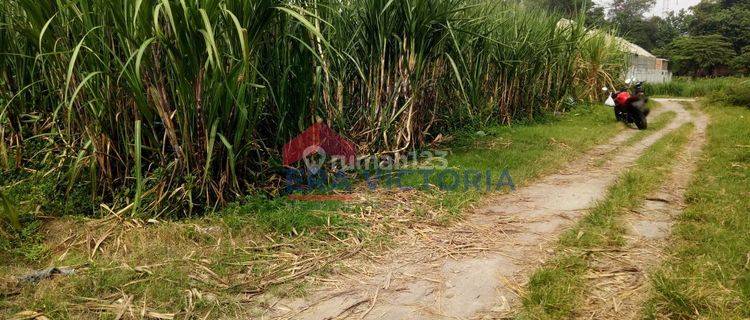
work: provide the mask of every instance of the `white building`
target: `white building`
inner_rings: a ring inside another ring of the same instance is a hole
[[[626,79],[635,79],[639,81],[645,81],[651,83],[662,83],[671,81],[672,77],[672,73],[668,69],[668,60],[659,58],[655,56],[641,47],[621,38],[616,38],[621,46],[623,51],[629,54],[628,61],[629,65],[627,73],[625,76]]]
[[[616,42],[620,46],[622,51],[628,54],[628,70],[622,80],[629,79],[634,79],[638,81],[643,81],[651,83],[662,83],[671,81],[672,77],[672,73],[668,69],[668,60],[659,58],[655,56],[641,47],[622,38],[613,36],[608,33],[604,33],[608,40]],[[558,23],[558,27],[566,27],[575,23],[571,20],[562,18]],[[601,31],[594,29],[590,29],[588,34],[600,34]]]

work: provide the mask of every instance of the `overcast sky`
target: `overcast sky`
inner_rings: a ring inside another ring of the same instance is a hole
[[[699,3],[701,0],[656,0],[656,4],[649,15],[663,15],[670,11],[678,11],[681,9],[686,9]],[[608,6],[613,1],[609,0],[595,0],[595,2]]]

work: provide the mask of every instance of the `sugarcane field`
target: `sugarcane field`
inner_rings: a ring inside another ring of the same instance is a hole
[[[750,1],[728,0],[0,0],[0,320],[89,319],[195,319],[750,319]]]

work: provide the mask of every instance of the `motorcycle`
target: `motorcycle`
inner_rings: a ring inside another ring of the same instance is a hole
[[[627,125],[635,125],[639,130],[643,130],[647,129],[647,117],[650,111],[647,105],[648,99],[643,88],[644,81],[636,83],[633,87],[633,93],[629,92],[630,85],[633,81],[629,79],[626,82],[627,86],[618,91],[611,94],[605,103],[607,105],[613,107],[616,119],[623,122]],[[606,86],[603,91],[608,92],[609,90]]]

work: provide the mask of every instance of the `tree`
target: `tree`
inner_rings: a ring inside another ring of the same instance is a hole
[[[538,5],[540,5],[550,11],[559,13],[568,18],[574,18],[578,16],[582,12],[588,12],[591,8],[595,7],[595,3],[591,0],[537,0],[532,2]]]
[[[605,8],[601,6],[595,4],[586,11],[586,26],[596,28],[602,27],[606,27],[607,25],[606,15]]]
[[[628,40],[643,47],[647,50],[653,48],[653,42],[649,35],[655,33],[654,25],[647,22],[644,18],[645,14],[655,5],[655,0],[615,0],[607,13],[612,26],[616,29]]]
[[[719,34],[727,38],[732,44],[734,50],[738,52],[746,46],[750,45],[750,1],[734,1],[730,0],[718,1],[704,1],[693,7],[694,16],[689,25],[689,31],[691,35],[706,35]]]
[[[644,48],[645,50],[650,51],[656,47],[654,37],[658,31],[660,21],[655,19],[644,20],[640,19],[635,19],[627,25],[627,30],[623,31],[623,37],[627,40]]]
[[[688,36],[675,39],[666,49],[661,52],[669,58],[676,73],[684,75],[690,75],[694,77],[709,75],[717,75],[719,67],[728,67],[733,61],[736,55],[731,43],[724,37],[720,35],[710,35],[708,36]]]
[[[656,0],[613,0],[608,8],[597,5],[598,1],[586,0],[528,0],[547,9],[562,13],[568,18],[577,19],[583,12],[586,16],[586,26],[594,28],[615,29],[623,38],[656,54],[673,60],[671,64],[678,74],[701,75],[713,75],[734,70],[738,72],[750,72],[750,52],[746,48],[750,47],[750,0],[705,0],[688,10],[683,10],[662,16],[646,17],[646,13],[656,4]]]
[[[635,20],[640,19],[642,20],[644,16],[655,4],[657,0],[614,0],[610,8],[609,13],[610,19],[617,25],[622,27]]]
[[[733,69],[741,73],[746,74],[750,74],[750,46],[743,47],[743,49],[741,54],[734,58],[731,64]]]
[[[688,35],[688,25],[692,16],[687,10],[681,10],[679,13],[671,12],[667,14],[664,18],[656,16],[651,18],[652,23],[655,24],[655,31],[651,36],[655,48],[663,48],[669,45],[674,40],[679,37]]]
[[[668,13],[664,20],[675,30],[682,35],[687,35],[689,31],[689,26],[692,21],[694,17],[691,11],[683,9],[676,13],[673,11]]]
[[[531,0],[530,3],[534,5],[543,7],[550,11],[555,12],[569,19],[579,19],[582,13],[585,17],[587,27],[601,27],[607,23],[605,11],[604,7],[598,5],[592,0]]]
[[[677,14],[671,12],[664,18],[656,16],[646,19],[642,19],[634,20],[630,25],[629,32],[624,35],[625,38],[649,51],[665,47],[678,37],[687,35],[687,22],[690,16],[684,10]]]

